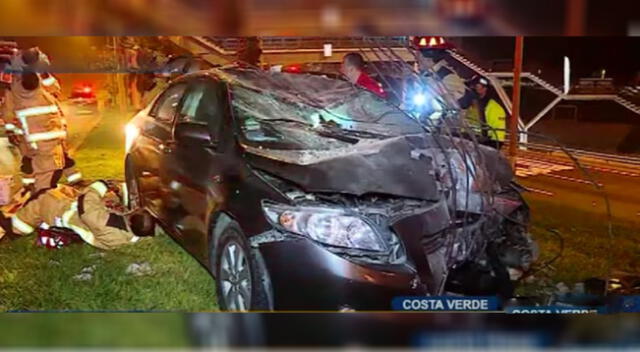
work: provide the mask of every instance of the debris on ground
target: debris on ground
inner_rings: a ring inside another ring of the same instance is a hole
[[[135,276],[143,276],[152,275],[154,272],[151,266],[148,262],[143,262],[145,263],[133,263],[128,266],[126,270],[126,273]]]
[[[92,266],[85,267],[80,271],[83,273],[93,273],[95,271],[96,267],[96,265],[90,265]]]
[[[90,273],[83,273],[73,276],[73,279],[77,281],[88,281],[92,279],[93,277],[94,276]]]
[[[107,255],[106,254],[105,252],[99,252],[91,254],[88,256],[91,258],[103,258]]]
[[[59,266],[61,263],[59,261],[53,260],[49,260],[48,264],[50,265],[48,266]]]
[[[88,281],[92,279],[93,278],[93,274],[96,268],[95,264],[90,266],[86,267],[85,267],[81,270],[80,274],[73,276],[73,279],[77,281]]]

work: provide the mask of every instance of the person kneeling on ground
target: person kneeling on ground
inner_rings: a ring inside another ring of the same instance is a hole
[[[55,188],[42,192],[27,202],[27,204],[13,215],[7,217],[4,213],[0,215],[0,239],[6,234],[21,236],[29,235],[38,229],[59,228],[71,230],[85,242],[95,247],[106,250],[113,249],[126,244],[137,242],[141,236],[151,236],[154,232],[154,224],[142,214],[136,213],[129,215],[124,215],[111,210],[109,202],[118,197],[105,181],[98,181],[81,191],[66,185],[59,185]]]

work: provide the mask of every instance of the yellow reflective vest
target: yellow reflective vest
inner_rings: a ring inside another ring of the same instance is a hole
[[[487,128],[487,134],[489,138],[493,140],[502,142],[505,140],[506,130],[506,113],[502,106],[493,99],[489,99],[484,111],[485,121]]]

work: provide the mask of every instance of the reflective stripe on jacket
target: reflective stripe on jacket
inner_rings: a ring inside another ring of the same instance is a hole
[[[67,135],[65,130],[64,121],[60,110],[53,97],[43,91],[39,90],[32,92],[18,92],[23,94],[15,95],[15,115],[21,125],[20,131],[25,135],[25,140],[30,143],[32,148],[38,149],[37,142],[53,140],[64,140]]]

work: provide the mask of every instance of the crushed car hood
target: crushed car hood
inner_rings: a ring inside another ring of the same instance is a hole
[[[426,138],[403,136],[380,141],[369,141],[355,145],[348,149],[337,149],[326,151],[298,151],[272,150],[245,146],[247,160],[253,166],[294,183],[308,192],[331,192],[351,194],[358,196],[369,193],[380,194],[428,200],[438,200],[440,195],[431,158],[418,157],[411,151],[422,150],[428,147]]]
[[[451,140],[438,139],[437,143],[432,135],[426,134],[400,136],[384,140],[364,140],[348,148],[325,150],[274,150],[243,145],[246,159],[252,166],[294,183],[308,192],[326,192],[350,194],[360,196],[369,193],[436,201],[441,199],[443,190],[449,187],[442,184],[443,165],[442,160],[458,160],[450,154],[444,157],[443,147],[448,153],[456,153],[451,147]],[[513,174],[506,160],[494,149],[481,146],[480,151],[485,169],[494,183],[502,187],[507,187],[513,178]],[[465,177],[457,168],[452,168],[460,180]],[[467,142],[456,140],[458,144]],[[459,192],[458,197],[462,197],[463,192]]]

